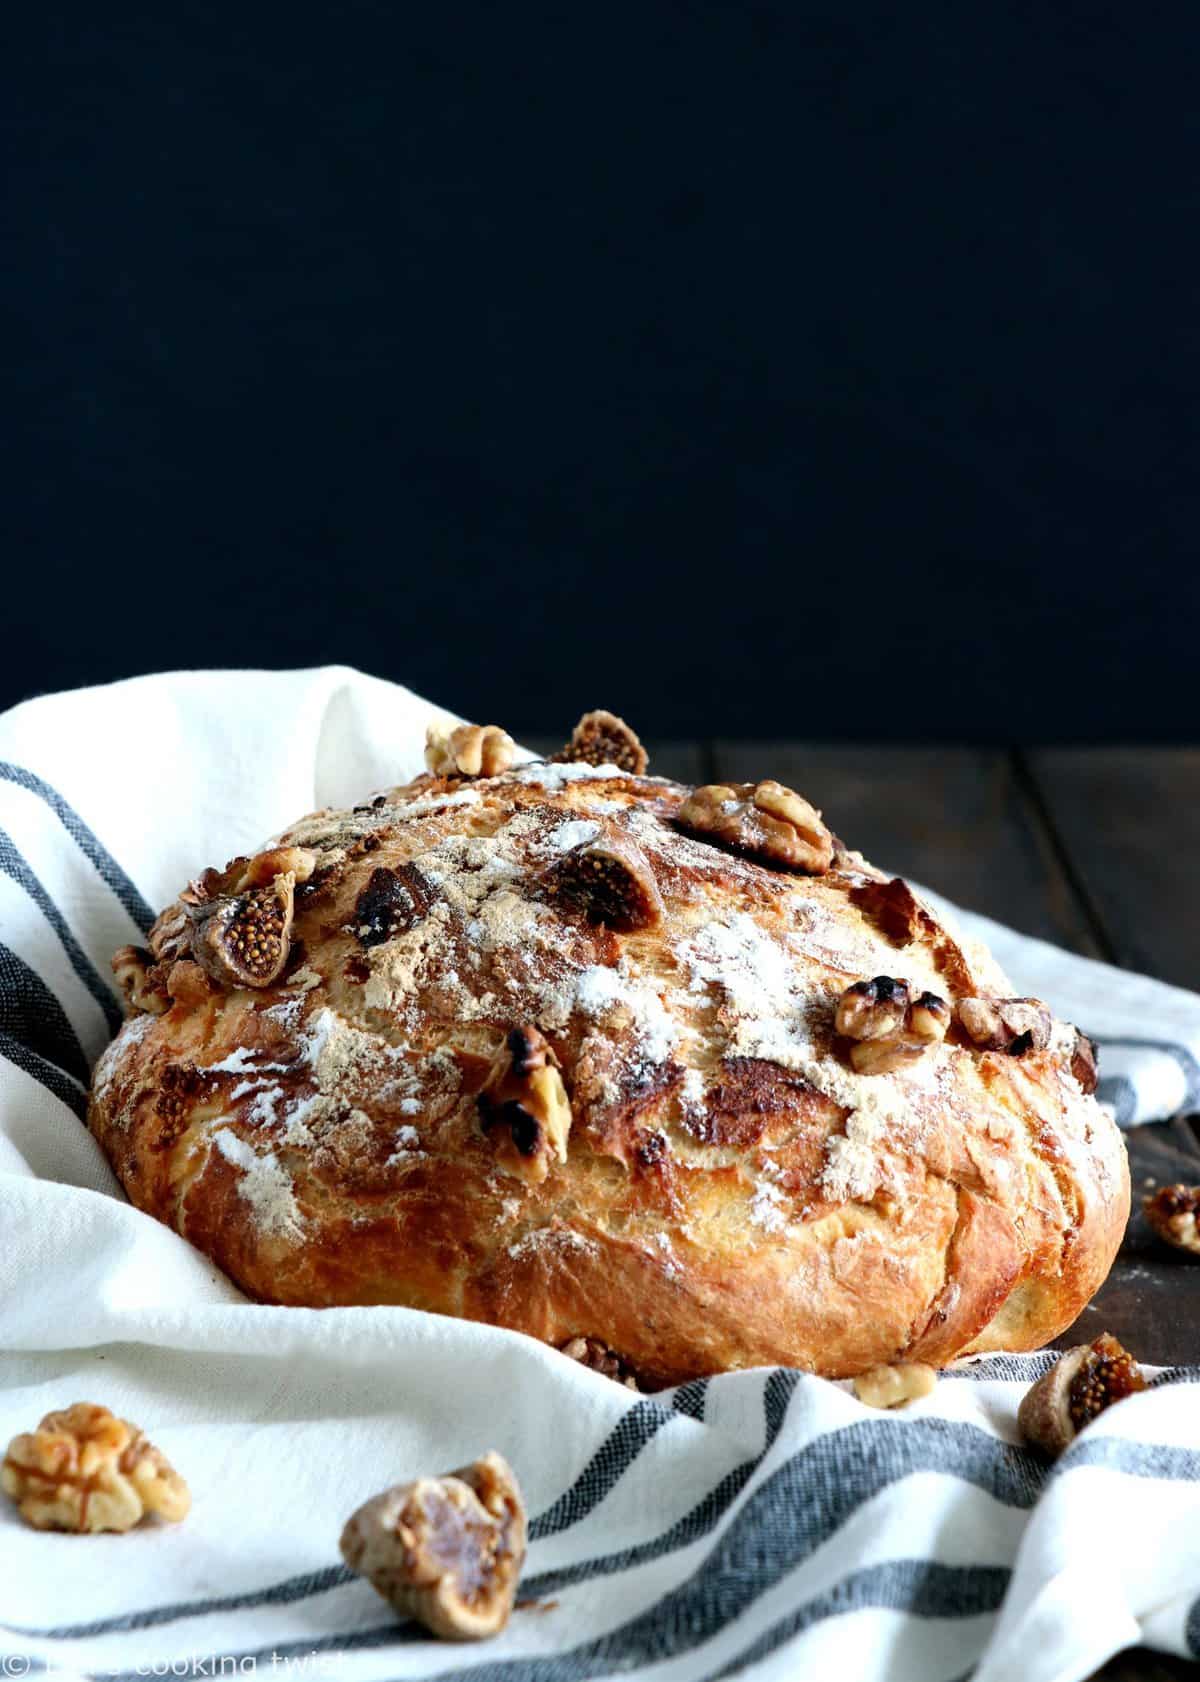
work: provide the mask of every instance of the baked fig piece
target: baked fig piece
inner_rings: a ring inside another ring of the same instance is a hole
[[[1032,1386],[1022,1401],[1017,1422],[1024,1439],[1055,1458],[1067,1448],[1081,1430],[1109,1406],[1146,1388],[1146,1381],[1136,1360],[1107,1332],[1090,1344],[1076,1347],[1060,1357],[1052,1368]]]
[[[551,892],[580,907],[590,918],[622,933],[658,926],[664,914],[663,902],[652,870],[642,850],[626,837],[614,833],[590,844],[574,849],[555,871],[550,883]]]
[[[1162,1188],[1144,1200],[1143,1209],[1148,1222],[1157,1235],[1170,1245],[1200,1256],[1200,1187],[1178,1184]]]
[[[1097,1047],[1094,1041],[1077,1029],[1071,1057],[1071,1072],[1084,1093],[1088,1095],[1094,1094],[1097,1088],[1099,1079]]]
[[[402,1617],[415,1619],[443,1640],[477,1640],[498,1634],[509,1620],[526,1551],[527,1521],[524,1501],[512,1469],[500,1455],[491,1451],[468,1466],[438,1477],[423,1477],[387,1490],[366,1502],[349,1519],[340,1538],[340,1550],[349,1569],[365,1577]]]
[[[555,1054],[542,1034],[533,1026],[511,1030],[477,1100],[481,1128],[496,1146],[498,1165],[510,1174],[536,1184],[546,1180],[552,1162],[566,1163],[567,1139],[573,1117]]]
[[[294,911],[295,874],[289,871],[275,876],[270,885],[235,895],[220,894],[210,897],[202,883],[195,883],[179,897],[191,921],[190,945],[195,959],[214,980],[227,987],[266,988],[279,979],[287,964]]]
[[[797,793],[770,779],[756,784],[704,785],[695,789],[681,805],[675,817],[680,828],[701,839],[716,841],[763,863],[809,874],[822,874],[830,869],[833,857],[833,837],[820,818],[821,814]]]
[[[576,725],[569,742],[554,758],[558,761],[586,763],[595,766],[613,765],[630,775],[641,776],[647,771],[648,756],[638,736],[622,718],[604,709],[585,713]]]

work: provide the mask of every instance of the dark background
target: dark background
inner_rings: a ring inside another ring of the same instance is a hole
[[[1192,662],[1197,607],[1197,29],[1190,14],[1077,6],[715,5],[210,8],[173,3],[27,17],[6,48],[5,446],[1,468],[8,622],[0,704],[33,692],[174,666],[352,662],[522,732],[554,732],[591,704],[616,706],[649,735],[1071,740],[1200,737]]]

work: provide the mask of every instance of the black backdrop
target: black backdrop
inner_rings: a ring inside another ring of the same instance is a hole
[[[353,662],[518,729],[553,731],[587,705],[615,705],[648,733],[1016,739],[1200,737],[1191,662],[1197,612],[1197,24],[1143,7],[786,4],[617,7],[365,4],[227,9],[157,3],[43,13],[7,45],[6,443],[1,468],[8,613],[0,698],[170,666]]]

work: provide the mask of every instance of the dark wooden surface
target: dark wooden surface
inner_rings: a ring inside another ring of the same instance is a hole
[[[1200,977],[1200,750],[1085,749],[1020,752],[717,741],[650,744],[652,771],[688,781],[777,777],[820,806],[834,831],[876,863],[929,885],[960,904],[1066,947],[1194,989]],[[1177,1117],[1127,1133],[1136,1212],[1107,1284],[1061,1343],[1065,1347],[1109,1329],[1142,1359],[1156,1364],[1200,1360],[1200,1263],[1156,1243],[1140,1213],[1140,1197],[1153,1186],[1180,1180],[1200,1184],[1200,1133],[1193,1119]],[[1099,1673],[1104,1682],[1170,1682],[1199,1674],[1193,1665],[1138,1649],[1122,1654]]]

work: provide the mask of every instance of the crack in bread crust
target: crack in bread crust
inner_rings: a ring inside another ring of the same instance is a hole
[[[939,1362],[973,1349],[1036,1347],[1070,1323],[1105,1275],[1128,1214],[1128,1173],[1114,1124],[1072,1076],[1069,1031],[1021,1057],[982,1053],[954,1030],[910,1068],[856,1074],[833,1027],[837,1002],[849,984],[886,974],[920,993],[1012,995],[991,957],[946,928],[911,890],[840,847],[828,872],[799,875],[683,832],[673,820],[689,790],[669,781],[560,761],[472,779],[427,775],[351,811],[313,813],[272,844],[309,850],[316,862],[295,893],[292,956],[274,985],[239,990],[176,953],[163,1015],[135,1015],[96,1068],[89,1119],[133,1202],[186,1235],[259,1300],[308,1305],[397,1303],[490,1321],[559,1343],[586,1334],[658,1384],[751,1364],[782,1363],[843,1377],[904,1355]],[[571,1124],[543,1179],[506,1172],[477,1100],[509,1035],[519,1029],[540,1034],[560,1075]],[[547,891],[573,853],[597,843],[635,862],[648,917],[611,929],[589,901]]]

